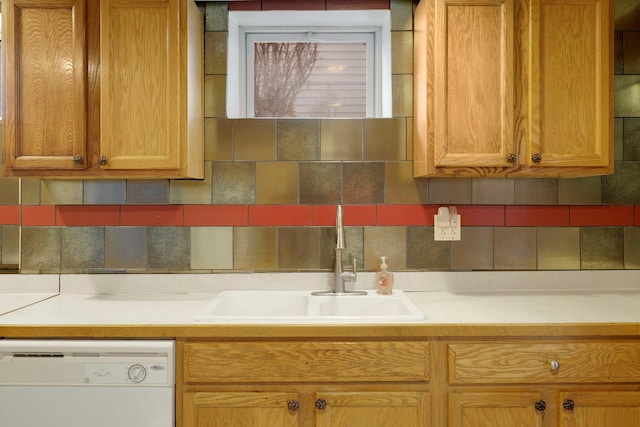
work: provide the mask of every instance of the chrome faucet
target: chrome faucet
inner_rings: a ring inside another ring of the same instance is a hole
[[[345,282],[355,282],[357,277],[357,261],[355,257],[353,259],[353,272],[343,271],[342,264],[342,252],[346,247],[345,234],[342,216],[342,206],[338,204],[336,212],[336,240],[334,278],[334,289],[331,291],[323,291],[313,292],[312,295],[329,295],[333,296],[354,295],[366,295],[366,291],[347,291],[345,288]]]

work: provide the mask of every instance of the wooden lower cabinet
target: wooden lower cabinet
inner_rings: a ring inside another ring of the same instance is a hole
[[[178,404],[178,427],[369,427],[430,427],[432,418],[429,387],[430,367],[429,345],[427,341],[398,340],[378,341],[341,340],[321,341],[215,341],[179,342],[178,349],[182,363],[177,382]]]
[[[611,339],[569,340],[552,339],[476,341],[450,341],[440,345],[442,372],[448,372],[441,394],[434,389],[433,393],[446,402],[442,415],[447,417],[446,426],[456,427],[640,427],[640,341],[628,339]]]
[[[305,399],[297,392],[259,392],[188,392],[183,395],[183,426],[203,427],[236,426],[269,427],[296,427],[308,425],[319,427],[335,427],[339,426],[360,427],[394,427],[429,426],[429,393],[388,391],[382,392],[335,391],[314,393],[314,399]]]

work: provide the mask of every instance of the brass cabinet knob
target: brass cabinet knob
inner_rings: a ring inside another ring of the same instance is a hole
[[[539,154],[537,153],[532,155],[532,161],[537,164],[541,162],[542,158],[543,157]]]
[[[98,160],[99,165],[104,166],[107,164],[107,158],[103,156],[100,156]]]
[[[546,408],[546,402],[543,400],[537,400],[535,403],[535,409],[539,412],[543,412]]]
[[[77,155],[76,154],[73,158],[73,161],[75,165],[82,165],[84,161],[84,160],[83,156]]]
[[[327,404],[326,400],[324,399],[317,399],[315,403],[316,408],[320,410],[322,410],[326,408]]]

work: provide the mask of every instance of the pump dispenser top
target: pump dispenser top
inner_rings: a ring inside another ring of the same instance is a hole
[[[377,290],[378,294],[385,295],[391,295],[394,283],[394,278],[393,273],[387,270],[388,266],[386,263],[386,256],[381,256],[381,261],[380,268],[375,276],[375,283]]]

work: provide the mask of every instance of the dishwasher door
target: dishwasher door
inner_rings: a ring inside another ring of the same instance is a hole
[[[5,340],[0,340],[0,427],[173,427],[175,423],[175,376],[174,371],[175,345],[172,341]]]

